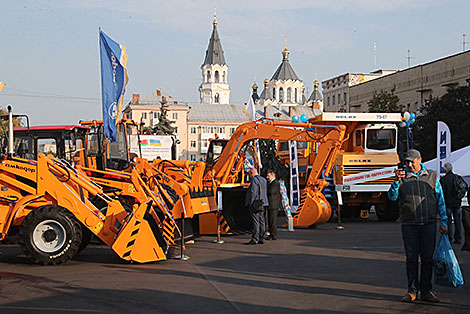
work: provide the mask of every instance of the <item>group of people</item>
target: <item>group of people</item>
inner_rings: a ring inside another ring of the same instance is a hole
[[[248,245],[263,244],[267,240],[277,240],[277,217],[279,209],[281,205],[281,200],[280,183],[276,178],[276,173],[272,170],[268,170],[266,179],[259,175],[256,168],[252,168],[248,171],[251,178],[250,185],[246,193],[245,202],[245,206],[249,209],[252,225],[252,237],[249,242],[244,243]],[[267,232],[266,232],[266,212],[267,214]]]
[[[447,174],[440,179],[437,173],[426,168],[422,161],[421,155],[419,151],[412,149],[407,152],[404,160],[406,167],[397,168],[395,179],[388,192],[388,197],[393,201],[398,200],[400,215],[401,229],[406,258],[406,268],[408,283],[408,292],[402,299],[403,302],[414,302],[419,298],[423,301],[436,303],[440,300],[432,291],[433,258],[436,242],[437,221],[439,221],[439,233],[448,235],[452,244],[461,244],[461,197],[457,196],[455,181],[457,177],[452,171],[452,166],[449,162],[443,166]],[[419,261],[422,263],[419,272]]]

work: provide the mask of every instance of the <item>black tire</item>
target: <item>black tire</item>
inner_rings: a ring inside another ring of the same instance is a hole
[[[77,254],[85,249],[90,242],[92,238],[92,232],[82,224],[81,223],[82,236],[80,245],[78,249]]]
[[[26,255],[36,263],[47,265],[55,265],[63,263],[69,260],[78,252],[82,239],[82,230],[80,224],[73,214],[66,209],[62,207],[54,205],[47,205],[33,210],[25,219],[20,227],[19,236],[19,241],[22,248]]]

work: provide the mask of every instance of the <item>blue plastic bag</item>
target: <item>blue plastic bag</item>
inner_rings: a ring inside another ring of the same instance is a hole
[[[448,236],[445,234],[440,236],[433,259],[434,261],[434,280],[435,284],[446,286],[454,287],[458,287],[463,286],[464,282],[459,265],[453,250],[449,241]]]

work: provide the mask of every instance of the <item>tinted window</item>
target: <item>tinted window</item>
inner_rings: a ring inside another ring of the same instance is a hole
[[[386,150],[395,148],[396,138],[396,133],[394,129],[371,129],[367,131],[367,148],[375,150]]]

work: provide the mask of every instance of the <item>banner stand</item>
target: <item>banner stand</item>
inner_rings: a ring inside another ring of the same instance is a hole
[[[335,229],[338,230],[344,230],[344,226],[342,226],[341,221],[341,212],[340,208],[342,204],[343,206],[342,197],[341,191],[337,191],[337,217],[338,217],[337,221],[337,225]]]

